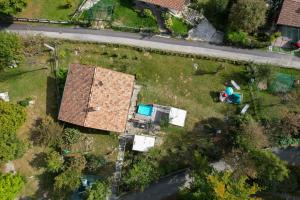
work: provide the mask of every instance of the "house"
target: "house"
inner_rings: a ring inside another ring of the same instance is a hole
[[[99,67],[91,66],[86,66],[77,64],[70,65],[66,81],[63,95],[60,108],[58,119],[65,122],[85,127],[113,132],[122,133],[125,131],[130,103],[133,91],[134,83],[135,80],[134,76],[122,73]]]
[[[184,11],[185,7],[189,4],[189,0],[138,0],[149,4],[151,4],[162,7],[163,8],[169,9],[170,13],[176,16],[181,16],[183,11]]]
[[[279,27],[280,32],[281,32],[283,37],[285,37],[294,42],[296,42],[300,40],[300,0],[284,0],[279,17],[277,23]]]

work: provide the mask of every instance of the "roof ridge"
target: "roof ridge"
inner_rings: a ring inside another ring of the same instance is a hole
[[[89,109],[89,107],[92,97],[92,91],[95,80],[96,71],[96,67],[93,67],[94,69],[93,77],[90,90],[89,99],[88,98],[87,108],[84,119],[84,126],[86,126],[87,115],[88,115],[90,107]]]

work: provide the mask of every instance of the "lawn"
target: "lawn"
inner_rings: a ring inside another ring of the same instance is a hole
[[[182,19],[172,16],[172,26],[170,28],[173,34],[176,35],[183,35],[183,36],[187,35],[190,28],[191,27],[182,20]]]
[[[27,6],[22,12],[17,15],[17,17],[36,18],[44,19],[57,20],[69,20],[70,18],[82,1],[83,0],[73,0],[74,2],[74,6],[70,8],[66,8],[63,0],[28,0]]]
[[[153,28],[157,29],[157,24],[156,20],[152,18],[147,16],[143,16],[142,13],[134,9],[134,4],[132,0],[116,0],[116,6],[114,10],[114,14],[113,16],[114,22],[112,23],[122,26],[134,27],[141,28]]]

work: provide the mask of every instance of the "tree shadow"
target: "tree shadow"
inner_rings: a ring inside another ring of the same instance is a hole
[[[0,30],[4,30],[5,29],[11,25],[13,24],[13,16],[11,15],[5,14],[0,12]]]
[[[218,91],[210,91],[210,96],[214,102],[219,102],[219,96],[220,92]]]
[[[31,162],[30,160],[30,165],[35,168],[38,169],[44,168],[46,165],[46,158],[47,154],[44,152],[40,152],[42,153],[35,154],[35,156]]]
[[[232,80],[233,80],[238,83],[236,84],[243,85],[247,85],[248,81],[248,78],[245,72],[244,71],[240,72],[235,72],[228,74],[223,75],[222,82],[223,84],[225,82],[229,83],[231,79]]]
[[[19,76],[23,75],[27,73],[30,73],[43,70],[47,70],[48,69],[47,67],[43,67],[43,68],[33,70],[23,71],[18,71],[18,69],[14,71],[10,71],[10,70],[6,72],[2,73],[4,72],[0,72],[1,74],[0,78],[0,82],[4,82],[10,79],[12,79]]]

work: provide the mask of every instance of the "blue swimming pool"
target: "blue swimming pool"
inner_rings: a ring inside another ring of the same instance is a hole
[[[147,116],[151,116],[153,111],[153,107],[154,106],[150,105],[139,104],[138,107],[138,114],[139,114]]]

